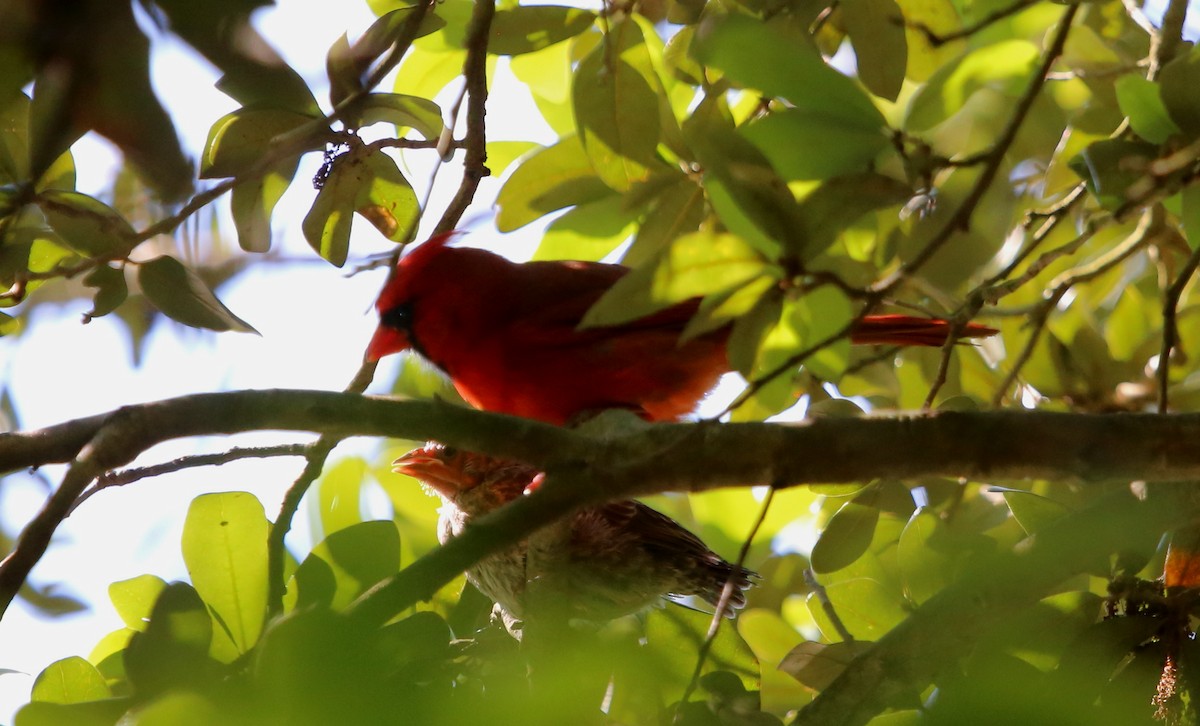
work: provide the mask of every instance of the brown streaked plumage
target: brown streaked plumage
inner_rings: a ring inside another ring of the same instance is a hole
[[[565,594],[569,617],[600,622],[636,612],[671,596],[695,596],[715,607],[727,580],[732,578],[735,586],[729,605],[739,607],[745,603],[744,593],[755,573],[725,561],[678,522],[637,501],[623,500],[577,510],[566,525],[562,555],[549,558],[564,571],[554,573],[555,591]],[[521,496],[540,473],[533,467],[430,443],[395,460],[395,471],[415,477],[443,500],[439,523],[439,540],[443,542],[462,533],[472,521]],[[496,602],[507,625],[525,616],[526,582],[542,573],[527,572],[527,541],[515,547],[495,554],[468,570],[467,577],[477,588]]]

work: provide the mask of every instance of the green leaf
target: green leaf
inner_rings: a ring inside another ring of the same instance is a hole
[[[1189,52],[1173,60],[1164,66],[1159,77],[1161,99],[1173,122],[1191,138],[1200,137],[1200,101],[1195,90],[1200,86],[1200,48],[1192,47]]]
[[[517,80],[527,86],[539,111],[547,123],[561,138],[575,133],[576,127],[571,101],[571,80],[576,57],[572,56],[572,48],[581,44],[578,40],[572,43],[557,44],[540,51],[510,58],[510,69]],[[579,40],[592,37],[588,34]]]
[[[854,317],[851,302],[842,291],[832,286],[822,286],[786,303],[776,337],[769,336],[764,343],[764,357],[778,360],[788,357],[817,344],[840,331]],[[839,379],[849,363],[849,338],[843,338],[810,355],[802,364],[812,373],[826,380],[835,381]],[[793,347],[788,352],[789,341]],[[772,346],[777,346],[771,354]]]
[[[879,509],[852,501],[844,504],[830,519],[813,548],[811,558],[813,570],[819,574],[833,572],[848,566],[858,560],[867,550],[871,543],[879,517]]]
[[[939,548],[939,542],[944,542],[948,536],[946,523],[936,514],[923,508],[913,513],[901,534],[897,544],[896,559],[906,596],[916,603],[923,603],[944,587],[953,575],[953,558]]]
[[[998,489],[1003,492],[1005,500],[1018,523],[1027,534],[1031,535],[1070,513],[1070,509],[1061,503],[1029,491],[1003,488]]]
[[[1069,161],[1070,168],[1087,183],[1088,190],[1106,209],[1117,210],[1130,201],[1127,192],[1131,185],[1143,178],[1149,165],[1157,156],[1157,148],[1145,142],[1120,139],[1105,139],[1091,144],[1083,151]]]
[[[414,229],[419,206],[416,194],[391,157],[384,153],[365,150],[351,152],[337,158],[302,225],[303,232],[310,245],[324,258],[340,268],[347,260],[353,212],[363,215],[385,237],[398,242],[405,241]]]
[[[33,702],[25,705],[17,712],[12,726],[62,726],[66,724],[73,726],[111,726],[121,718],[130,705],[127,699],[104,699],[104,700],[73,704],[58,704],[42,702]]]
[[[228,114],[217,120],[211,128],[201,158],[199,178],[213,178],[232,177],[244,174],[256,166],[264,157],[274,139],[302,127],[312,121],[311,117],[291,111],[273,108],[247,109],[243,108]],[[320,148],[320,142],[314,141],[305,148],[312,149]],[[294,159],[286,159],[294,169],[294,161],[299,157],[299,151]],[[290,165],[279,163],[280,168]]]
[[[414,7],[403,7],[383,13],[352,45],[344,34],[331,46],[326,58],[326,68],[331,87],[330,94],[331,102],[336,106],[353,94],[364,90],[369,73],[383,56],[404,40],[409,32],[406,27]],[[446,27],[446,22],[434,12],[427,12],[410,40],[414,40]]]
[[[736,236],[729,233],[695,232],[677,238],[669,247],[667,253],[658,264],[654,276],[652,292],[656,299],[676,302],[729,290],[743,285],[765,274],[769,264],[755,249]]]
[[[82,254],[93,257],[122,258],[129,254],[137,242],[137,235],[132,226],[114,209],[94,198],[77,192],[61,190],[46,190],[37,196],[37,205],[45,215],[48,223],[67,245]]]
[[[15,335],[21,330],[21,323],[19,319],[4,313],[0,313],[0,337]]]
[[[766,295],[744,316],[737,320],[731,333],[728,349],[729,361],[733,369],[749,379],[759,358],[759,351],[763,340],[778,322],[783,307],[782,294],[777,293]]]
[[[753,310],[760,300],[773,289],[777,289],[779,283],[778,270],[772,267],[768,269],[768,273],[754,278],[745,284],[730,290],[710,295],[703,299],[696,312],[685,328],[680,338],[681,343],[715,330],[739,319]]]
[[[579,137],[596,174],[612,189],[624,191],[650,175],[651,169],[658,166],[657,149],[660,133],[658,94],[635,64],[644,58],[647,66],[649,61],[640,29],[634,21],[623,21],[613,26],[604,43],[600,44],[579,63],[573,78],[573,104]]]
[[[644,317],[649,313],[689,299],[727,290],[743,285],[766,272],[768,265],[758,252],[734,235],[702,232],[697,232],[678,238],[655,263],[638,269],[620,279],[588,310],[580,324],[581,328],[617,325]]]
[[[1160,94],[1160,85],[1139,75],[1127,74],[1117,79],[1115,86],[1118,102],[1122,112],[1127,117],[1135,133],[1142,138],[1151,142],[1161,144],[1173,135],[1180,132],[1180,128],[1172,119]]]
[[[118,614],[129,629],[136,631],[145,631],[155,603],[167,584],[163,579],[153,575],[142,575],[137,577],[112,583],[108,588],[108,594]]]
[[[966,41],[959,39],[934,46],[918,24],[943,37],[961,29],[962,23],[952,0],[897,0],[903,14],[908,50],[907,74],[910,80],[919,83],[925,81],[937,70],[962,52]]]
[[[906,71],[908,52],[904,18],[895,0],[841,0],[842,22],[853,46],[856,57],[858,77],[871,92],[890,101],[895,101],[902,87]]]
[[[877,580],[869,578],[855,578],[826,585],[825,591],[835,611],[848,631],[858,640],[864,641],[875,640],[885,634],[908,616],[903,599],[895,592]],[[841,636],[828,617],[823,606],[815,595],[810,594],[807,599],[807,606],[822,635],[830,640],[840,640]]]
[[[230,206],[240,247],[247,252],[268,252],[271,246],[271,218],[275,206],[290,185],[298,166],[298,158],[277,165],[263,175],[239,184],[232,190]]]
[[[719,69],[742,86],[759,90],[767,95],[785,98],[802,111],[836,116],[845,126],[873,132],[885,126],[884,119],[871,101],[853,81],[827,65],[816,50],[801,35],[793,35],[778,26],[751,19],[745,15],[731,15],[707,18],[699,27],[691,45],[692,54],[701,62]]]
[[[399,571],[400,563],[400,540],[396,526],[393,522],[380,520],[359,523],[334,532],[314,548],[310,555],[326,562],[332,570],[336,584],[336,593],[331,604],[334,609],[343,608],[372,586]]]
[[[239,654],[248,652],[260,636],[266,611],[267,587],[267,536],[270,528],[261,503],[251,494],[244,491],[201,495],[192,501],[183,527],[182,550],[184,561],[197,592],[218,619]]]
[[[532,259],[600,260],[628,238],[635,228],[635,223],[639,215],[637,209],[629,209],[623,196],[614,193],[606,197],[579,205],[565,213],[550,223]]]
[[[182,148],[170,116],[154,94],[150,76],[150,41],[140,28],[131,7],[118,4],[103,12],[85,11],[57,14],[53,32],[41,31],[45,37],[38,53],[57,62],[42,67],[35,82],[30,145],[30,177],[39,178],[84,132],[95,131],[116,145],[162,199],[179,200],[192,189],[192,165]]]
[[[369,176],[369,180],[356,199],[355,211],[369,221],[385,237],[395,242],[407,242],[415,230],[415,224],[420,211],[419,202],[415,192],[392,158],[382,152],[366,156],[365,163]]]
[[[595,13],[577,8],[547,5],[543,6],[522,6],[497,10],[493,19],[487,52],[500,55],[517,55],[536,51],[575,36],[592,27],[596,17]]]
[[[489,141],[486,146],[488,167],[492,172],[492,176],[497,177],[503,175],[509,166],[514,162],[524,157],[531,152],[542,147],[537,143],[530,141]]]
[[[415,45],[406,55],[404,61],[400,64],[393,90],[399,94],[432,99],[449,83],[460,76],[466,52],[458,49],[428,49]]]
[[[824,643],[805,641],[796,646],[783,657],[778,668],[809,688],[819,691],[823,690],[839,677],[853,659],[870,648],[871,643],[859,641],[847,641],[831,643]]]
[[[317,508],[320,516],[321,532],[327,535],[362,522],[361,501],[361,492],[366,470],[366,463],[360,458],[347,458],[336,463],[324,471],[317,486],[318,500]]]
[[[800,211],[804,226],[805,246],[803,259],[812,259],[830,247],[842,233],[865,214],[882,208],[901,205],[913,196],[913,191],[908,185],[886,176],[872,172],[829,179],[800,202]]]
[[[782,177],[788,180],[824,179],[845,173],[865,170],[881,151],[890,146],[890,142],[882,127],[864,128],[846,125],[843,120],[833,115],[789,108],[774,112],[740,127],[738,132],[755,145]]]
[[[1200,246],[1200,185],[1193,184],[1184,188],[1181,193],[1182,214],[1181,214],[1184,232],[1189,245],[1193,250]]]
[[[391,123],[397,126],[399,134],[404,128],[413,128],[427,140],[437,140],[445,130],[440,107],[432,101],[416,96],[394,93],[371,93],[363,100],[361,110],[363,125],[382,122]]]
[[[84,314],[85,323],[94,318],[106,315],[116,309],[127,298],[128,290],[124,273],[122,269],[106,265],[99,265],[86,275],[83,280],[85,286],[96,289],[92,310]]]
[[[1036,68],[1040,55],[1037,47],[1025,40],[1008,40],[966,52],[957,62],[942,66],[911,98],[904,128],[915,132],[924,131],[947,119],[959,110],[974,93],[983,88],[988,88],[1010,97],[1016,98],[1028,84]]]
[[[169,693],[143,706],[137,711],[136,722],[137,726],[208,726],[226,721],[228,715],[219,710],[215,704],[199,694],[183,691]]]
[[[138,281],[143,293],[157,309],[175,321],[194,327],[205,328],[217,331],[257,332],[254,328],[231,312],[212,292],[198,276],[173,257],[161,256],[138,264]]]
[[[46,273],[79,261],[79,257],[68,249],[57,234],[45,223],[43,214],[33,205],[26,205],[9,218],[4,244],[0,248],[0,282],[6,289],[18,279],[27,279],[27,273]],[[26,283],[26,292],[31,293],[47,281],[35,277]],[[16,304],[16,299],[9,298],[0,300],[0,307],[10,307]]]
[[[623,259],[624,264],[636,267],[654,257],[680,236],[698,230],[705,216],[706,208],[703,187],[687,176],[678,175],[674,182],[658,194],[636,231],[636,237]]]
[[[756,147],[735,132],[721,100],[705,100],[683,125],[683,134],[704,169],[703,183],[711,204],[726,227],[770,257],[778,256],[781,247],[798,255],[805,244],[799,208],[791,191]]]
[[[33,686],[31,696],[31,701],[61,704],[69,704],[100,700],[111,696],[112,694],[104,678],[92,664],[79,656],[73,656],[54,662],[45,668],[36,679]]]
[[[256,0],[215,3],[196,3],[189,0],[158,0],[154,5],[167,18],[167,26],[224,73],[215,85],[245,107],[264,106],[284,109],[319,118],[321,111],[311,91],[300,75],[286,63],[250,21],[250,11],[262,4]]]
[[[213,620],[200,597],[193,588],[185,583],[175,582],[166,586],[156,601],[148,624],[143,632],[134,633],[124,653],[124,661],[130,684],[144,698],[184,684],[194,688],[203,683],[210,674],[214,663],[207,655],[213,640]]]
[[[645,618],[645,639],[657,656],[656,665],[660,675],[677,686],[681,694],[696,665],[695,653],[689,647],[680,647],[686,643],[695,643],[704,639],[712,620],[711,614],[680,607],[669,607],[649,611]],[[714,638],[704,670],[705,674],[717,670],[733,672],[745,687],[755,687],[759,669],[752,650],[729,623],[723,623]]]
[[[496,226],[502,232],[513,231],[549,213],[565,207],[592,201],[611,194],[611,190],[595,173],[581,142],[577,136],[565,136],[558,143],[532,154],[513,172],[499,192],[496,203],[499,208],[496,217]]]

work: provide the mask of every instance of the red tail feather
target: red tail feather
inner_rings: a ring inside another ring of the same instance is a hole
[[[953,325],[949,321],[933,318],[925,318],[899,314],[868,316],[862,320],[851,334],[851,341],[856,344],[871,345],[922,346],[937,347],[944,345]],[[975,323],[968,323],[957,335],[958,339],[984,338],[997,334],[998,330]]]

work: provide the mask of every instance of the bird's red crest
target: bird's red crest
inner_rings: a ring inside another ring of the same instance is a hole
[[[402,303],[410,291],[412,283],[426,266],[445,249],[450,241],[461,232],[457,231],[450,231],[433,236],[418,246],[400,259],[393,279],[385,286],[376,302],[376,309],[382,312]]]

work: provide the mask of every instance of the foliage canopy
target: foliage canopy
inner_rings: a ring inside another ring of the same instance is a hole
[[[350,230],[365,222],[400,247],[426,228],[453,229],[486,175],[505,176],[493,206],[500,233],[546,223],[536,259],[602,259],[617,251],[634,270],[589,312],[586,325],[624,323],[688,298],[704,298],[686,336],[732,324],[729,361],[748,383],[726,420],[762,422],[804,401],[810,417],[847,418],[890,408],[969,412],[1032,408],[1069,414],[1196,411],[1200,403],[1200,302],[1193,277],[1200,260],[1200,52],[1181,39],[1187,3],[1175,0],[1154,24],[1133,3],[1012,0],[651,0],[586,7],[452,0],[431,4],[367,0],[378,19],[354,42],[342,37],[326,54],[329,97],[319,99],[248,22],[259,1],[118,3],[10,1],[0,6],[0,289],[0,336],[37,336],[29,311],[69,295],[93,299],[88,318],[119,314],[141,336],[147,315],[214,331],[254,331],[219,299],[219,284],[273,248],[271,216],[305,154],[325,155],[302,233],[314,252],[336,267],[355,259]],[[436,546],[431,501],[379,461],[338,460],[315,482],[322,540],[310,553],[284,552],[281,536],[336,440],[333,433],[301,451],[311,464],[272,523],[258,498],[243,491],[206,495],[192,502],[181,544],[191,584],[148,576],[112,583],[111,601],[125,624],[83,656],[52,663],[39,677],[16,724],[585,722],[718,724],[825,723],[1134,723],[1193,718],[1194,644],[1188,626],[1192,533],[1177,531],[1170,556],[1159,541],[1198,512],[1180,491],[1134,499],[1128,480],[875,476],[863,481],[777,489],[744,554],[763,579],[735,624],[722,627],[692,683],[709,616],[673,606],[539,648],[485,628],[487,604],[458,580],[372,629],[344,613]],[[241,106],[214,122],[195,170],[149,80],[150,39],[137,13],[187,43],[223,73],[218,86]],[[887,307],[994,325],[1003,334],[979,347],[852,351],[846,335],[855,319]],[[651,499],[732,559],[756,519],[761,501],[747,487]],[[0,587],[11,601],[68,507],[94,477],[68,475],[46,515],[0,543],[15,553],[0,569]],[[185,259],[171,235],[227,193],[237,241],[246,254],[232,267]],[[486,109],[507,100],[487,91],[504,72],[517,79],[557,138],[545,146],[487,134]],[[72,145],[87,132],[108,138],[128,162],[105,195],[77,192]],[[407,161],[438,155],[463,159],[460,193],[443,209],[431,209]],[[380,481],[396,510],[393,521],[360,521],[362,485]],[[451,396],[444,383],[406,367],[395,390],[410,397]],[[36,464],[87,458],[82,448],[30,462],[6,453],[21,440],[0,438],[0,460]],[[772,548],[805,527],[820,534],[804,555]]]

